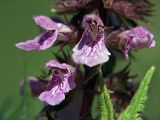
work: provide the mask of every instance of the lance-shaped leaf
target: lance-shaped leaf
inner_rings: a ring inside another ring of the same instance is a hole
[[[103,120],[114,120],[114,113],[112,103],[108,92],[105,86],[104,87],[104,91],[103,92],[99,94],[99,98],[100,110],[100,115],[101,113],[100,119]]]
[[[140,118],[140,113],[142,113],[144,109],[146,101],[147,101],[148,94],[148,90],[151,79],[154,72],[155,68],[153,65],[147,72],[143,80],[142,81],[138,90],[133,97],[133,98],[130,104],[124,112],[119,116],[118,120],[138,120],[136,119]]]
[[[107,90],[105,85],[103,79],[102,71],[100,69],[98,76],[99,83],[100,89],[99,98],[100,112],[100,120],[114,120],[114,113],[112,104],[108,90]]]

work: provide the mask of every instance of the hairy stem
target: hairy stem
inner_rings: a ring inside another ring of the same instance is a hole
[[[107,91],[106,87],[104,83],[103,76],[101,69],[100,69],[98,73],[98,83],[100,90],[99,97],[99,101],[100,115],[100,120],[114,120],[114,113],[112,104],[108,90]]]

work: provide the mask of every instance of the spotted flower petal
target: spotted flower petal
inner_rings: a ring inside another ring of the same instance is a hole
[[[36,24],[43,28],[47,30],[57,30],[60,26],[61,28],[61,23],[57,23],[52,20],[51,18],[44,16],[36,16],[33,18]]]
[[[122,33],[121,34],[122,36],[126,36],[124,38],[126,39],[125,50],[125,57],[128,58],[128,53],[130,49],[137,50],[137,49],[148,48],[154,47],[156,43],[154,39],[153,34],[146,29],[140,26],[127,31],[125,31]]]
[[[95,15],[91,14],[92,15],[86,15],[83,20],[82,25],[85,29],[85,30],[79,43],[74,47],[73,52],[74,52],[72,56],[75,63],[79,64],[83,64],[87,65],[91,67],[96,65],[101,64],[108,61],[110,53],[109,52],[105,46],[104,40],[105,34],[103,28],[100,26],[103,26],[103,24],[99,17]]]
[[[58,32],[57,30],[55,31],[48,31],[43,33],[38,36],[33,40],[31,40],[24,42],[17,43],[16,46],[18,48],[26,51],[39,50],[45,50],[52,46],[55,41],[56,41]]]
[[[150,48],[155,46],[156,44],[156,40],[155,42],[153,34],[146,29],[146,28],[139,26],[140,27],[136,27],[130,30],[126,30],[124,31],[118,30],[113,32],[107,37],[106,42],[106,43],[108,47],[122,50],[122,51],[124,54],[125,58],[129,59],[128,58],[128,52],[131,50],[136,50],[144,48]]]
[[[73,74],[71,68],[73,68],[69,65],[64,63],[60,64],[60,63],[54,60],[52,60],[46,63],[46,67],[53,70],[53,74],[52,79],[50,82],[50,83],[45,91],[40,94],[39,99],[42,101],[47,103],[51,105],[56,105],[63,101],[65,98],[65,93],[66,93],[73,89],[76,85],[73,79],[73,75],[71,74]]]
[[[34,20],[36,24],[47,30],[58,30],[60,32],[71,32],[72,31],[69,27],[64,24],[55,22],[50,18],[45,16],[38,16],[34,17]]]
[[[30,40],[25,42],[21,42],[16,44],[16,47],[26,51],[39,50],[45,50],[52,46],[56,40],[58,35],[58,33],[65,33],[72,32],[72,30],[67,26],[61,23],[54,22],[53,20],[48,17],[44,16],[38,16],[34,17],[34,20],[36,24],[40,26],[46,30],[48,30],[37,36],[34,40]],[[64,37],[63,38],[64,40]]]
[[[155,46],[155,42],[153,34],[146,29],[142,27],[135,27],[137,28],[133,28],[128,34],[129,36],[133,38],[131,47],[134,48],[147,48],[154,47]]]
[[[29,41],[17,43],[16,46],[18,48],[26,51],[30,51],[39,49],[39,44],[34,40],[27,40]]]
[[[59,87],[58,86],[54,87],[51,91],[46,91],[40,94],[39,99],[43,102],[45,102],[53,106],[58,104],[62,102],[65,98],[65,94],[57,88]]]
[[[40,45],[39,50],[45,50],[52,46],[56,40],[57,39],[58,31],[56,30],[54,31],[48,31],[42,34],[42,35],[39,40],[36,41],[40,44],[38,45]]]
[[[49,69],[53,68],[66,69],[69,71],[71,71],[71,73],[74,73],[75,72],[75,68],[70,65],[69,65],[65,63],[59,63],[59,62],[55,60],[52,60],[48,61],[45,65],[45,67]]]

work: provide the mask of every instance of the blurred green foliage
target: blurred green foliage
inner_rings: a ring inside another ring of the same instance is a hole
[[[49,11],[51,7],[55,0],[0,0],[0,41],[1,39],[0,48],[0,74],[1,78],[0,89],[0,103],[2,103],[6,100],[6,98],[10,99],[12,105],[9,105],[9,102],[4,104],[13,108],[16,109],[19,104],[20,104],[21,98],[19,94],[19,81],[23,79],[25,75],[31,75],[36,76],[40,74],[40,70],[43,66],[45,62],[53,58],[53,54],[50,54],[51,48],[46,51],[40,52],[36,51],[27,53],[27,56],[24,55],[24,52],[16,48],[15,47],[15,43],[29,39],[33,38],[38,34],[39,30],[32,20],[33,15],[39,15],[41,14],[51,16],[54,14]],[[160,104],[159,105],[160,97],[159,93],[160,89],[160,58],[159,54],[160,48],[159,42],[160,28],[159,20],[160,20],[160,0],[151,0],[155,4],[154,11],[155,9],[153,16],[150,17],[151,24],[146,24],[140,21],[139,23],[147,28],[152,31],[155,36],[157,43],[156,47],[152,49],[144,49],[134,53],[136,60],[132,60],[131,71],[133,74],[138,73],[137,80],[141,80],[146,70],[152,65],[156,66],[156,71],[151,83],[151,88],[149,94],[149,100],[145,110],[145,116],[150,120],[160,120],[159,110]],[[121,70],[126,63],[126,61],[118,61],[115,71]],[[37,112],[39,107],[36,106],[40,104],[39,100],[35,100],[31,103],[35,106],[31,109]],[[26,56],[27,63],[25,63],[25,58]],[[11,113],[6,113],[9,114]]]

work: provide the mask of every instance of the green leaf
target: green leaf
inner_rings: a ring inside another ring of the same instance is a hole
[[[153,74],[155,70],[155,68],[153,65],[147,72],[143,80],[142,81],[138,90],[133,97],[133,98],[130,104],[124,112],[119,116],[118,120],[140,120],[141,118],[139,117],[140,113],[142,113],[144,109],[146,101],[147,101],[148,94],[148,90],[151,79]]]
[[[99,95],[99,101],[100,115],[100,120],[109,120],[109,116],[107,114],[107,109],[109,108],[106,107],[104,95],[105,94],[101,93]]]
[[[104,96],[106,107],[108,108],[107,111],[108,115],[107,113],[108,117],[108,120],[114,120],[114,112],[112,103],[110,97],[109,93],[106,87],[106,85],[104,85]]]
[[[108,94],[108,90],[107,90],[105,85],[103,79],[102,71],[100,70],[99,69],[98,80],[99,80],[100,92],[98,98],[99,96],[99,100],[100,114],[100,119],[103,120],[114,120],[114,113],[112,104],[109,93]]]
[[[93,99],[91,109],[91,113],[92,119],[97,120],[99,116],[100,113],[98,113],[100,112],[96,110],[100,107],[99,106],[98,96],[99,95],[95,94]]]

